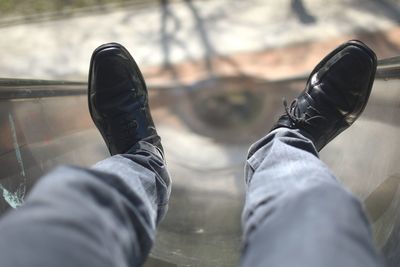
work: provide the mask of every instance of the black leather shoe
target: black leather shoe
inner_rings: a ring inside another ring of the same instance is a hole
[[[152,119],[148,103],[148,97],[146,85],[142,75],[137,65],[132,57],[129,53],[122,45],[115,43],[109,43],[98,47],[93,53],[91,60],[89,74],[89,78],[88,101],[90,114],[106,143],[111,155],[126,153],[130,149],[141,140],[146,141],[156,146],[163,154],[163,149]]]
[[[273,129],[281,127],[285,127],[293,129],[299,129],[310,136],[318,151],[320,150],[335,137],[347,128],[358,118],[366,106],[371,90],[373,83],[377,65],[377,61],[375,53],[363,43],[357,40],[353,40],[343,44],[326,56],[315,68],[310,75],[304,91],[287,107],[286,101],[284,101],[286,113],[280,117]]]

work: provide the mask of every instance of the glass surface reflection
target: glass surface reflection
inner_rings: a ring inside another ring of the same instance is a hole
[[[239,260],[241,232],[240,217],[244,195],[243,168],[247,150],[250,144],[265,134],[274,121],[283,111],[282,98],[292,99],[303,89],[305,80],[297,79],[272,83],[252,77],[219,77],[199,82],[187,88],[163,90],[149,89],[153,116],[162,137],[170,170],[174,183],[168,215],[160,227],[156,243],[146,266],[235,266]],[[7,98],[6,87],[3,82],[0,89],[0,169],[2,197],[0,203],[0,212],[19,205],[25,195],[40,176],[59,164],[71,164],[88,166],[107,156],[106,147],[90,119],[85,94],[49,97],[35,97],[35,93],[24,95],[13,95]],[[400,204],[400,167],[396,161],[399,157],[400,79],[377,79],[368,106],[358,121],[322,151],[321,157],[333,170],[337,177],[363,200],[372,222],[377,245],[381,247],[391,266],[395,266],[399,262]],[[49,86],[56,91],[57,84]]]

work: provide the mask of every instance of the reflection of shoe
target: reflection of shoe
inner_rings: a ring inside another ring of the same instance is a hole
[[[376,56],[373,51],[360,41],[353,40],[341,45],[324,58],[315,68],[312,72],[308,80],[305,90],[291,103],[289,108],[285,102],[286,113],[280,117],[273,129],[284,127],[295,129],[300,129],[311,137],[318,151],[322,149],[326,144],[352,124],[357,119],[364,109],[367,103],[371,90],[377,65],[377,61]]]
[[[112,155],[125,153],[139,141],[146,141],[156,146],[162,151],[160,139],[156,131],[149,109],[147,89],[142,75],[137,65],[132,57],[124,47],[116,43],[109,43],[98,47],[93,53],[90,63],[88,101],[90,113],[93,120],[103,137],[111,154]]]

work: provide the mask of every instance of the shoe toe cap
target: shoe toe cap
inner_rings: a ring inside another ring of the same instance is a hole
[[[129,72],[129,58],[124,54],[122,50],[117,47],[109,47],[97,52],[93,57],[91,75],[92,79],[91,83],[96,83],[96,90],[100,90],[103,88],[107,89],[108,88],[113,87],[117,84],[126,79],[126,77],[130,77]]]

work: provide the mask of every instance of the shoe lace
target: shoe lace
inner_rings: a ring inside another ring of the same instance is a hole
[[[322,115],[321,115],[320,111],[311,105],[308,105],[305,113],[304,116],[300,117],[295,114],[295,109],[297,105],[298,100],[296,98],[291,104],[289,108],[287,101],[284,97],[283,99],[283,103],[285,110],[285,112],[288,117],[293,124],[297,126],[307,125],[312,126],[312,121],[314,120],[321,119],[326,121],[326,118]],[[316,115],[310,116],[308,112],[309,110],[313,112]]]

